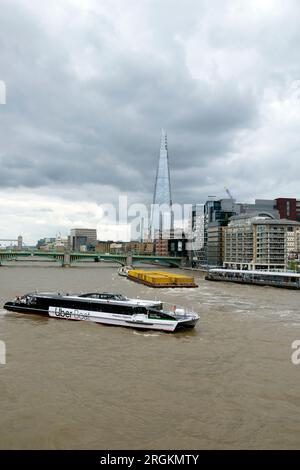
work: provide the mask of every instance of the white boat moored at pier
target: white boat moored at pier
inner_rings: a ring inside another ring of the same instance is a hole
[[[218,268],[214,268],[209,270],[205,278],[206,280],[215,281],[234,282],[244,284],[251,284],[263,286],[269,286],[294,289],[300,289],[300,273],[285,271],[270,271],[248,270],[224,269]]]

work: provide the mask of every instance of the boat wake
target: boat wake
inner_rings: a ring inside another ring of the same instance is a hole
[[[142,333],[137,331],[133,331],[133,334],[146,337],[158,337],[162,335],[162,333]]]

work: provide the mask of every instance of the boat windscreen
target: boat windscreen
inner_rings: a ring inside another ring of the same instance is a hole
[[[162,311],[164,310],[159,310],[155,308],[151,308],[149,309],[148,310],[148,317],[150,318],[163,319],[167,319],[174,320],[174,316],[168,312]]]
[[[127,297],[126,297],[121,294],[114,294],[114,299],[117,300],[124,301],[128,300]]]
[[[111,300],[124,301],[128,300],[126,297],[121,294],[115,293],[87,293],[83,294],[80,294],[79,297],[87,298],[91,298],[103,300]]]

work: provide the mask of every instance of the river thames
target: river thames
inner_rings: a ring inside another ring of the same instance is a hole
[[[202,274],[196,273],[196,280],[199,285],[197,289],[155,289],[134,283],[117,275],[117,267],[90,265],[64,269],[53,266],[19,266],[16,262],[16,266],[0,266],[0,340],[6,343],[6,364],[0,364],[0,448],[13,449],[209,449],[300,448],[300,367],[291,363],[291,343],[300,337],[300,321],[299,292],[267,287],[258,287],[205,281]],[[202,316],[195,329],[172,334],[104,326],[87,322],[73,322],[35,316],[4,312],[2,306],[5,301],[34,290],[50,290],[75,292],[94,291],[120,292],[128,296],[150,299],[159,299],[193,308]]]

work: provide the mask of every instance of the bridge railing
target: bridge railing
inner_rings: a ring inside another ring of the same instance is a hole
[[[124,264],[128,264],[127,262],[129,258],[127,253],[118,254],[112,253],[84,252],[66,251],[54,251],[32,250],[0,250],[0,260],[33,256],[47,258],[52,258],[57,260],[64,261],[68,256],[69,263],[72,261],[88,259],[93,259],[96,261],[115,261]],[[132,264],[136,261],[157,263],[164,262],[176,266],[181,266],[182,257],[170,256],[159,256],[154,254],[150,255],[132,254],[130,257]]]

